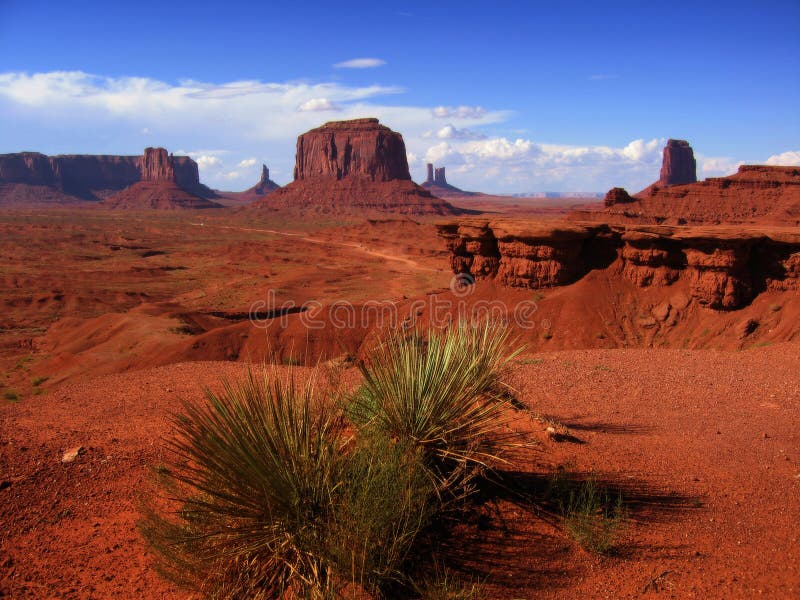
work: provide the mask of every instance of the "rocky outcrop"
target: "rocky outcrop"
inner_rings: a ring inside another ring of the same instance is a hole
[[[696,170],[696,163],[692,149],[688,142],[684,140],[677,140],[669,139],[663,151],[662,165],[658,184],[663,186],[689,184],[697,181]]]
[[[446,179],[446,167],[435,167],[432,163],[427,163],[427,177],[422,186],[438,197],[446,198],[450,197],[473,196],[478,194],[472,192],[468,192],[460,189],[448,183]]]
[[[476,280],[489,279],[502,286],[534,289],[565,285],[575,282],[593,269],[604,269],[637,287],[669,286],[684,280],[692,297],[699,305],[718,310],[733,310],[749,304],[757,294],[765,290],[795,290],[800,283],[800,233],[746,228],[699,228],[683,227],[583,225],[551,222],[467,219],[438,225],[439,235],[446,241],[453,273],[470,273]]]
[[[175,182],[175,171],[173,167],[173,161],[166,149],[147,147],[141,159],[141,181],[152,182],[166,181],[171,182]]]
[[[0,186],[16,186],[17,195],[26,196],[20,193],[19,186],[35,186],[36,195],[50,194],[57,199],[79,201],[83,200],[96,201],[101,200],[142,180],[152,177],[165,177],[191,193],[208,198],[217,196],[214,192],[200,183],[197,163],[187,156],[169,156],[164,149],[146,149],[144,156],[92,155],[69,155],[47,156],[39,153],[29,152],[0,155]]]
[[[731,224],[780,225],[800,226],[800,167],[790,166],[741,165],[736,174],[725,177],[711,178],[691,184],[662,186],[658,182],[631,197],[627,196],[618,187],[607,193],[604,211],[575,211],[570,219],[582,221],[590,220],[598,222],[679,225]]]
[[[619,204],[632,203],[634,200],[624,188],[616,187],[607,192],[604,199],[604,207],[610,207]]]
[[[378,211],[411,214],[456,214],[458,210],[411,181],[404,142],[401,135],[382,125],[374,117],[349,121],[331,122],[299,136],[297,144],[295,179],[292,183],[273,192],[263,199],[253,203],[252,208],[272,210],[296,209],[327,213],[339,213],[343,211],[372,209]]]
[[[139,161],[141,180],[104,200],[102,204],[109,208],[131,210],[147,210],[154,209],[163,210],[219,208],[221,205],[193,193],[179,184],[179,172],[185,175],[190,169],[185,161],[176,170],[176,160],[166,149],[147,147]]]
[[[269,170],[266,165],[262,165],[262,170],[260,180],[256,185],[248,189],[245,193],[258,197],[264,196],[279,188],[280,186],[270,179]]]

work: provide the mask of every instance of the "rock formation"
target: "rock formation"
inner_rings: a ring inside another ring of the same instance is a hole
[[[690,184],[662,186],[658,183],[652,185],[631,197],[618,187],[612,190],[606,195],[605,210],[600,212],[577,211],[572,216],[572,220],[589,220],[616,223],[639,223],[679,225],[684,224],[758,224],[800,226],[800,167],[787,166],[741,165],[736,174],[725,177],[713,178]]]
[[[29,152],[0,155],[0,202],[21,198],[34,200],[38,197],[45,197],[60,202],[99,201],[145,178],[153,176],[158,169],[170,168],[174,174],[169,176],[181,187],[193,194],[208,198],[216,197],[216,193],[200,183],[197,163],[189,157],[179,156],[165,157],[159,150],[148,158],[147,150],[143,156],[93,155],[69,155],[47,156],[39,153]],[[147,160],[156,162],[144,165]],[[154,164],[163,165],[155,169]]]
[[[150,182],[157,182],[162,181],[175,182],[175,171],[173,165],[173,160],[165,148],[157,148],[147,147],[141,159],[141,181]]]
[[[605,195],[604,202],[605,207],[615,206],[613,205],[633,202],[634,200],[624,188],[616,187],[613,188]]]
[[[147,147],[139,161],[141,180],[102,201],[104,206],[117,209],[194,209],[219,208],[221,205],[193,193],[180,185],[178,175],[180,171],[176,170],[174,157],[168,153],[166,149]],[[185,163],[181,166],[184,173],[188,170]]]
[[[331,122],[299,136],[297,144],[296,164],[294,174],[295,181],[312,180],[339,180],[355,177],[381,182],[410,179],[404,142],[401,135],[382,125],[373,117],[347,121]]]
[[[427,163],[427,176],[426,181],[421,186],[431,191],[435,196],[445,198],[449,197],[470,196],[478,195],[473,192],[467,192],[449,184],[446,179],[446,167],[435,167],[432,163]]]
[[[669,139],[663,151],[663,157],[661,170],[658,184],[662,186],[677,185],[692,183],[697,182],[696,171],[696,163],[692,149],[688,142],[684,140],[677,140]]]
[[[247,191],[246,193],[251,193],[256,196],[262,196],[266,195],[280,187],[280,186],[269,178],[269,170],[266,165],[262,165],[262,171],[260,179],[258,183]]]
[[[401,135],[382,125],[374,117],[347,121],[331,122],[298,136],[294,182],[273,192],[267,197],[254,203],[253,208],[275,210],[289,208],[336,213],[353,209],[370,209],[411,214],[453,214],[457,211],[447,203],[434,197],[427,191],[411,181],[404,142]]]
[[[671,286],[683,280],[692,298],[701,306],[719,310],[733,310],[746,305],[761,291],[800,290],[800,233],[766,229],[636,226],[585,225],[553,222],[467,219],[438,225],[439,233],[446,241],[453,273],[470,273],[476,279],[490,279],[503,287],[540,288],[567,285],[578,280],[594,269],[605,269],[638,287]]]

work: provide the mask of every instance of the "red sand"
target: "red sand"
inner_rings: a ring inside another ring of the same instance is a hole
[[[464,567],[484,578],[491,598],[624,598],[646,596],[697,598],[797,597],[800,587],[797,523],[800,507],[800,346],[782,344],[743,352],[668,350],[596,350],[549,353],[523,358],[512,376],[521,401],[530,409],[567,425],[572,440],[558,443],[545,438],[540,423],[523,418],[519,426],[532,429],[543,445],[520,458],[515,466],[518,480],[533,485],[546,477],[552,466],[571,462],[578,471],[591,472],[614,489],[621,489],[631,508],[632,523],[615,557],[599,557],[580,550],[551,516],[504,499],[484,507],[488,523],[461,531],[470,553]],[[135,527],[137,495],[151,490],[148,467],[162,461],[161,439],[167,432],[166,414],[178,408],[180,399],[199,399],[202,385],[239,372],[243,366],[231,363],[188,363],[111,376],[58,388],[48,394],[1,407],[0,592],[16,598],[186,598],[155,575]],[[88,450],[69,465],[59,462],[64,450],[80,445]]]

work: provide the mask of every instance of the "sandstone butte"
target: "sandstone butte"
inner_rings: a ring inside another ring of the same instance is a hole
[[[258,210],[298,209],[324,213],[341,213],[369,210],[387,211],[408,214],[428,214],[439,215],[458,214],[457,210],[447,202],[439,199],[411,180],[404,141],[401,135],[382,125],[374,117],[347,121],[331,122],[298,136],[293,182],[251,205]]]
[[[141,180],[121,191],[105,199],[102,204],[110,208],[121,209],[158,209],[162,210],[220,208],[222,205],[192,193],[179,185],[175,165],[174,157],[163,148],[146,148],[140,162]]]
[[[427,163],[427,176],[425,181],[422,186],[436,196],[442,198],[452,198],[476,196],[481,194],[462,190],[448,183],[446,177],[446,169],[444,166],[440,167],[435,167],[432,163]]]
[[[571,216],[571,220],[585,220],[597,222],[682,225],[739,224],[789,226],[800,226],[800,166],[741,165],[734,175],[697,181],[695,161],[691,147],[684,140],[669,140],[664,150],[660,179],[640,192],[630,195],[624,188],[614,188],[606,194],[603,211],[576,211]]]

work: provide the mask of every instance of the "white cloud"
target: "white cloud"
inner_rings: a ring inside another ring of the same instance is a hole
[[[258,162],[256,158],[249,158],[243,160],[239,162],[237,166],[240,168],[246,168],[251,167],[257,164]]]
[[[451,125],[447,125],[435,131],[427,132],[424,137],[435,137],[439,139],[484,139],[486,136],[478,132],[467,129],[459,129]]]
[[[778,154],[770,156],[766,161],[766,164],[780,166],[800,166],[800,150],[796,151],[788,151]]]
[[[361,69],[368,68],[374,68],[382,66],[386,64],[386,61],[378,58],[357,58],[335,63],[332,67],[336,68]]]
[[[222,162],[219,157],[215,156],[204,155],[201,155],[193,157],[197,163],[199,168],[204,170],[208,168],[216,167],[220,166]]]
[[[455,107],[439,106],[432,109],[433,115],[437,118],[443,119],[446,118],[471,119],[480,119],[486,114],[486,110],[480,106],[467,106],[463,105]]]
[[[298,112],[315,111],[336,111],[341,110],[327,98],[313,98],[299,105],[297,109]]]
[[[736,172],[741,164],[745,164],[744,161],[734,159],[730,157],[708,157],[697,154],[696,158],[698,165],[698,179],[703,179],[709,177],[718,177],[730,175]]]

